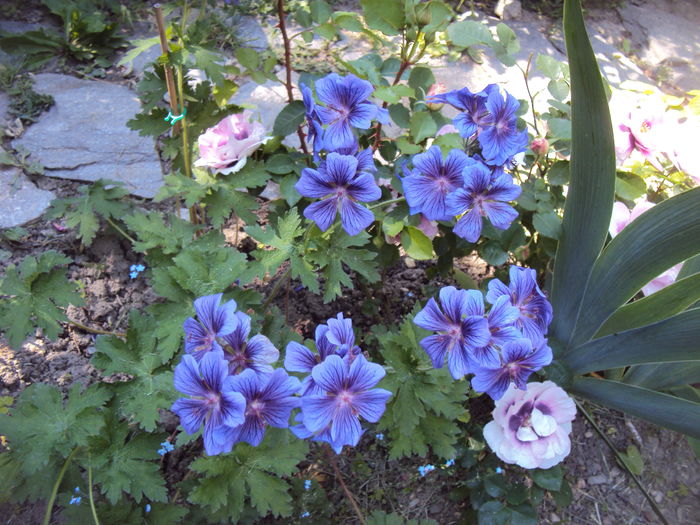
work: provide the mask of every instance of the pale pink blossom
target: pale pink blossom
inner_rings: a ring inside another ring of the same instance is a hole
[[[549,143],[545,138],[541,137],[536,137],[538,138],[533,139],[530,146],[532,150],[535,154],[539,156],[543,156],[547,154],[549,147]]]
[[[569,436],[576,413],[576,408],[572,399],[559,387],[550,380],[543,383],[534,382],[527,384],[527,390],[509,388],[503,396],[495,402],[495,408],[492,414],[493,420],[484,427],[484,437],[489,446],[502,461],[529,469],[537,468],[546,469],[558,464],[570,453],[571,445]]]
[[[700,121],[693,116],[689,116],[682,122],[678,122],[670,127],[668,141],[670,146],[668,154],[670,159],[677,168],[686,174],[693,180],[696,185],[700,185]]]
[[[612,217],[609,232],[613,238],[619,234],[624,228],[643,213],[652,208],[654,204],[647,201],[641,201],[630,211],[624,203],[618,202],[614,203]],[[660,275],[642,288],[642,293],[647,296],[673,283],[679,274],[682,264],[681,263],[674,266]]]
[[[664,171],[659,159],[667,151],[668,137],[668,126],[665,119],[665,107],[660,101],[648,100],[638,107],[634,107],[621,113],[614,126],[614,135],[617,160],[620,165],[635,152],[659,170]]]
[[[269,138],[265,136],[265,128],[261,123],[251,119],[252,113],[246,110],[242,113],[231,115],[225,118],[212,128],[207,129],[198,139],[200,158],[195,162],[195,166],[206,167],[223,174],[237,173],[245,164],[248,157],[262,144]]]
[[[452,124],[446,124],[440,128],[436,134],[436,137],[439,136],[446,134],[453,133],[459,134],[459,130]]]

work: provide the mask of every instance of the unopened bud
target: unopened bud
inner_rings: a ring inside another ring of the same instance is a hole
[[[539,137],[533,140],[530,146],[533,152],[538,156],[544,156],[548,152],[549,146],[548,142],[545,138]]]
[[[447,92],[447,89],[445,85],[441,83],[434,83],[429,89],[426,95],[426,102],[429,109],[433,111],[438,111],[445,105],[441,102],[431,102],[431,99],[437,95],[443,94]]]

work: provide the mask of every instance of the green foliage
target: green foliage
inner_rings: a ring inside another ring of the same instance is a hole
[[[173,256],[181,251],[191,241],[194,234],[197,230],[197,226],[174,215],[165,216],[157,212],[150,212],[146,213],[138,211],[132,215],[121,218],[137,240],[131,245],[134,250],[143,253],[149,253],[153,256],[155,251],[164,256]]]
[[[135,422],[148,432],[153,432],[159,419],[159,410],[169,408],[176,398],[173,386],[173,374],[166,366],[173,356],[172,348],[159,348],[153,331],[154,319],[150,316],[131,311],[126,341],[114,336],[98,336],[96,344],[96,351],[92,358],[92,364],[106,375],[119,374],[127,374],[130,380],[113,383],[112,389],[116,397],[116,405],[121,416],[130,422]]]
[[[22,473],[33,474],[46,467],[55,460],[67,457],[75,447],[89,446],[102,433],[105,425],[101,409],[111,396],[110,392],[102,386],[94,385],[84,390],[81,384],[75,384],[70,390],[66,400],[55,386],[39,383],[28,386],[22,393],[15,407],[10,414],[0,415],[0,434],[7,436],[14,460],[20,462]]]
[[[120,183],[105,179],[100,179],[91,184],[80,186],[80,196],[54,200],[48,214],[48,218],[65,217],[67,226],[78,230],[77,235],[83,245],[90,245],[94,239],[100,225],[99,218],[112,219],[121,219],[129,209],[130,204],[122,200],[129,193]]]
[[[95,60],[97,64],[103,67],[111,65],[107,58],[114,50],[125,45],[123,38],[119,35],[117,24],[108,22],[106,13],[102,11],[90,0],[43,0],[44,5],[55,15],[61,18],[63,23],[63,33],[53,30],[42,29],[21,34],[0,34],[0,48],[9,53],[27,55],[26,66],[31,69],[37,68],[58,55],[63,59],[68,58],[81,62]]]
[[[230,454],[220,457],[203,457],[194,461],[190,468],[200,475],[195,486],[190,493],[188,500],[207,509],[209,518],[219,521],[237,521],[243,512],[245,505],[253,506],[262,516],[269,514],[279,517],[292,515],[292,499],[288,493],[289,483],[280,477],[291,475],[296,469],[298,463],[304,459],[308,449],[307,443],[293,438],[287,430],[283,429],[268,428],[264,439],[260,446],[252,447],[244,443],[238,444]]]
[[[33,330],[35,326],[39,326],[50,340],[56,338],[62,329],[60,322],[65,322],[67,319],[62,309],[70,304],[77,305],[83,304],[83,300],[75,289],[75,285],[66,278],[65,270],[60,268],[72,261],[55,251],[49,251],[42,254],[38,259],[28,255],[17,268],[14,264],[9,265],[0,284],[0,325],[12,347],[18,348],[22,342]]]
[[[376,510],[372,514],[367,517],[367,524],[370,525],[437,525],[437,521],[430,519],[415,519],[405,520],[400,514],[394,513],[386,513],[382,511]]]
[[[48,94],[41,94],[33,90],[33,81],[28,74],[13,70],[11,66],[0,64],[0,74],[7,76],[0,85],[0,90],[6,91],[10,98],[9,116],[20,118],[23,122],[28,123],[34,122],[40,114],[47,110],[54,104],[54,100],[52,96]]]
[[[389,438],[390,458],[394,459],[414,455],[425,456],[429,450],[446,459],[455,458],[455,448],[460,432],[456,419],[466,411],[463,404],[466,399],[466,383],[453,381],[445,369],[434,370],[426,354],[419,345],[420,340],[429,334],[413,324],[413,314],[405,319],[397,331],[388,332],[381,328],[375,328],[374,333],[380,343],[380,352],[388,368],[387,375],[380,385],[394,393],[379,424],[379,428],[387,431]]]

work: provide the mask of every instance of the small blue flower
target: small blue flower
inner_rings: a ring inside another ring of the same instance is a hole
[[[306,518],[310,516],[310,513],[308,511],[304,511],[300,516],[302,518]]]
[[[139,264],[135,266],[135,270],[138,272],[143,272],[145,270],[145,266],[140,264]]]
[[[77,485],[74,489],[74,492],[77,494],[80,490],[78,486]]]
[[[162,443],[161,442],[161,447],[158,451],[159,455],[163,456],[164,455],[169,452],[173,451],[175,447],[167,440]]]
[[[137,264],[139,265],[131,265],[129,269],[130,271],[130,278],[133,279],[137,278],[139,274],[145,270],[145,266],[141,264]]]
[[[145,512],[148,513],[151,511],[151,506],[150,504],[146,504],[145,508]]]
[[[308,491],[311,487],[311,480],[305,480],[304,483],[304,489]]]
[[[71,505],[80,505],[81,501],[81,497],[79,496],[76,496],[72,497],[69,503]]]
[[[409,298],[414,296],[414,293],[409,291],[408,293],[407,291],[407,297],[409,297]]]
[[[431,464],[426,465],[418,467],[419,474],[423,477],[430,472],[434,470],[435,470],[435,466]]]
[[[384,435],[383,433],[379,433],[375,436],[377,440],[382,441],[384,439]]]
[[[500,467],[496,467],[495,471],[497,474],[501,474],[505,471]]]
[[[133,271],[129,273],[131,279],[134,279],[138,277],[138,272]]]
[[[454,465],[455,464],[455,460],[453,459],[451,459],[447,461],[444,466],[446,467],[444,468],[448,468]]]

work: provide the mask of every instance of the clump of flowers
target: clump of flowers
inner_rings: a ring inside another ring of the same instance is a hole
[[[652,208],[655,205],[643,199],[636,204],[632,210],[629,210],[625,204],[620,202],[615,202],[613,206],[613,210],[609,232],[614,239],[626,226],[632,222],[643,213]],[[674,283],[679,274],[683,263],[679,263],[664,272],[655,278],[642,288],[642,293],[647,296],[660,290]]]
[[[131,279],[136,279],[141,272],[145,271],[145,266],[141,264],[136,264],[138,265],[131,265],[129,269],[130,270],[130,274],[129,274]]]
[[[559,387],[551,381],[529,383],[526,390],[509,389],[496,403],[492,414],[494,419],[484,427],[484,436],[489,446],[502,461],[529,469],[536,468],[547,469],[561,462],[570,452],[571,444],[569,436],[576,410],[573,400]]]
[[[215,126],[206,130],[198,139],[200,157],[193,165],[207,168],[224,175],[237,172],[245,166],[248,157],[261,145],[267,140],[265,127],[260,123],[252,119],[252,111],[246,111],[226,117]]]
[[[452,286],[442,288],[439,294],[440,304],[431,298],[423,309],[414,317],[414,323],[423,328],[437,333],[423,339],[420,343],[430,358],[435,368],[441,368],[446,360],[453,379],[458,379],[473,373],[472,386],[475,390],[488,393],[495,400],[502,397],[512,382],[518,389],[525,389],[528,376],[552,362],[552,352],[547,343],[545,336],[552,317],[551,305],[537,284],[534,270],[513,266],[510,269],[510,284],[506,285],[497,279],[491,280],[486,300],[493,305],[487,315],[482,293],[475,290],[459,290]]]

